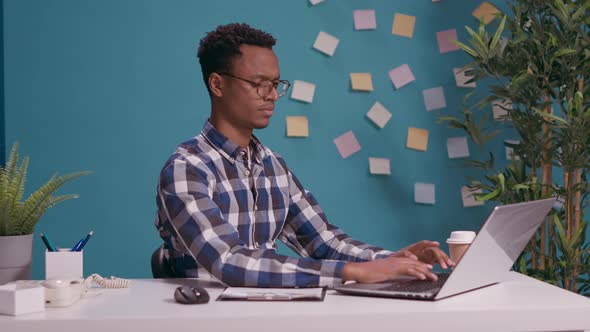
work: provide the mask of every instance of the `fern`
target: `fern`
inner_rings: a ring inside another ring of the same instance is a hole
[[[88,174],[91,172],[80,172],[68,174],[61,176],[55,174],[40,188],[32,194],[23,202],[22,200],[25,190],[25,183],[29,161],[29,157],[24,157],[21,163],[18,150],[19,147],[18,143],[14,143],[8,159],[4,168],[0,167],[0,236],[23,235],[32,233],[35,225],[46,211],[57,204],[66,200],[79,197],[74,194],[69,195],[53,196],[56,191],[67,182]]]

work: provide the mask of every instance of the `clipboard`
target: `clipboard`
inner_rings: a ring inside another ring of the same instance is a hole
[[[323,301],[325,297],[326,287],[302,288],[263,288],[241,287],[226,287],[216,300],[219,301]]]

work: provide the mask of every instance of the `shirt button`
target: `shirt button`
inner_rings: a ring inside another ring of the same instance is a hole
[[[250,175],[250,171],[246,170],[245,173],[246,175]]]

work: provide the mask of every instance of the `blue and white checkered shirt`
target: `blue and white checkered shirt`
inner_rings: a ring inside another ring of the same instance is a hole
[[[196,277],[211,276],[231,286],[267,287],[332,286],[341,283],[342,269],[346,261],[366,261],[387,256],[392,252],[356,241],[328,222],[325,215],[310,192],[305,190],[280,156],[261,144],[253,135],[247,150],[242,148],[225,137],[207,121],[200,135],[182,143],[164,165],[160,175],[157,200],[158,210],[155,223],[160,235],[163,239],[175,274],[179,277]],[[281,255],[276,252],[276,239],[282,241],[303,258],[297,258]],[[250,159],[248,150],[252,151]]]

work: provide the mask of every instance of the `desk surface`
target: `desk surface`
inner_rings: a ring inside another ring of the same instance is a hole
[[[328,330],[364,332],[368,329],[374,331],[569,331],[590,330],[590,299],[586,298],[511,271],[507,276],[506,282],[435,302],[427,302],[339,295],[336,291],[328,291],[324,302],[232,302],[214,301],[223,289],[218,284],[190,279],[134,279],[129,289],[101,289],[102,294],[95,297],[83,298],[71,307],[63,308],[48,308],[43,312],[13,317],[0,315],[0,331],[18,332],[23,331],[77,331],[91,332],[98,331],[182,331],[186,330],[213,331],[289,331]],[[173,293],[177,285],[199,283],[207,288],[212,300],[206,305],[181,305],[174,302]]]

